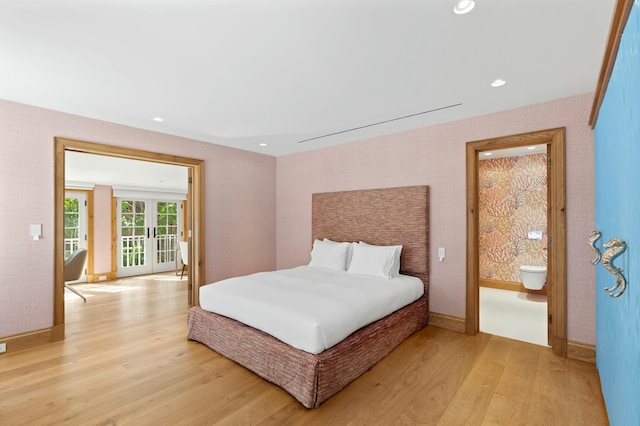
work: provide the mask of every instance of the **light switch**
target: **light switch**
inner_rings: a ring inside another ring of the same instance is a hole
[[[439,247],[438,250],[438,257],[440,262],[442,262],[444,260],[446,253],[445,248],[443,247]]]
[[[31,224],[30,228],[31,230],[31,236],[32,236],[34,240],[38,240],[41,236],[42,234],[42,225],[40,224]]]

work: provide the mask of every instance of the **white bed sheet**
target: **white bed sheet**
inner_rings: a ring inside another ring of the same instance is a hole
[[[421,279],[404,275],[390,279],[381,278],[301,265],[295,268],[271,272],[258,273],[242,277],[236,277],[200,287],[200,305],[205,310],[229,317],[267,333],[292,346],[307,352],[317,354],[335,345],[355,331],[413,302],[423,295],[424,287]]]

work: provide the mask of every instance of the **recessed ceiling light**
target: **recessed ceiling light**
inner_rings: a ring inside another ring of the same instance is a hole
[[[506,84],[506,81],[502,79],[495,79],[491,84],[492,87],[498,87],[502,86]]]
[[[492,154],[492,152],[486,152],[482,154],[485,156],[491,156]]]
[[[471,0],[458,0],[454,8],[454,13],[459,14],[465,14],[471,11],[475,6],[475,1]]]
[[[161,117],[154,117],[153,120],[157,122],[162,122],[165,120]]]
[[[534,150],[537,148],[534,146],[530,146],[526,148],[529,150]]]
[[[267,146],[267,144],[265,143],[260,143],[259,145],[263,147]]]

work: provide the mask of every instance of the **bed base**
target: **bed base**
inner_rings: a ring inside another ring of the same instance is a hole
[[[279,386],[285,390],[307,408],[315,408],[333,396],[380,361],[408,337],[423,328],[427,322],[427,302],[424,296],[411,304],[380,320],[360,329],[335,346],[319,354],[313,354],[296,349],[270,335],[229,318],[206,311],[198,307],[191,307],[188,316],[188,338],[202,343],[222,355],[247,368],[266,380]]]
[[[320,193],[312,194],[312,240],[326,238],[336,241],[363,241],[378,245],[403,245],[401,260],[401,273],[418,277],[424,282],[424,295],[415,302],[378,321],[360,329],[333,347],[319,354],[311,354],[294,348],[267,334],[228,318],[205,311],[198,307],[190,308],[188,319],[188,338],[201,342],[222,355],[234,361],[284,389],[306,407],[314,408],[333,396],[387,355],[409,336],[427,324],[429,288],[429,188],[425,186],[406,187]]]

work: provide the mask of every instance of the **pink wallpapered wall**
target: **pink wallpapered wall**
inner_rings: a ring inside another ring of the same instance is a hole
[[[211,281],[256,271],[287,267],[308,263],[311,244],[311,196],[312,192],[427,184],[431,189],[431,274],[430,307],[433,312],[465,317],[465,241],[466,237],[465,142],[557,127],[567,127],[568,340],[591,344],[595,342],[594,272],[590,263],[591,253],[585,241],[593,227],[593,132],[587,124],[593,93],[551,102],[278,158],[271,157],[192,140],[0,100],[2,154],[0,158],[0,200],[19,200],[19,209],[0,209],[0,221],[5,224],[3,235],[10,244],[0,245],[0,263],[6,273],[0,284],[0,337],[50,327],[53,314],[53,140],[55,136],[197,158],[205,160],[206,278]],[[43,239],[34,242],[29,235],[30,223],[43,223]],[[443,263],[437,261],[437,247],[447,247],[447,257]]]
[[[94,274],[103,274],[111,272],[111,215],[112,191],[110,186],[100,185],[96,185],[94,189],[94,214],[93,218],[94,222],[93,243]]]
[[[311,194],[316,192],[426,184],[431,187],[431,254],[430,309],[434,312],[464,318],[466,297],[466,181],[465,146],[466,142],[566,126],[567,207],[568,284],[568,340],[590,344],[595,343],[595,282],[591,256],[586,240],[594,225],[594,182],[593,131],[587,124],[593,98],[591,93],[555,101],[428,127],[277,158],[277,265],[282,268],[308,263],[311,244]],[[444,262],[438,262],[437,247],[445,247],[448,253]]]
[[[5,207],[0,210],[4,244],[0,245],[0,265],[4,276],[0,283],[0,337],[47,328],[53,325],[53,274],[54,136],[67,138],[182,156],[205,160],[205,277],[208,282],[232,276],[275,268],[276,158],[192,140],[0,100],[0,197]],[[30,237],[30,224],[43,224],[43,238],[35,241]]]
[[[521,265],[547,266],[546,242],[547,238],[547,154],[543,153],[523,156],[488,159],[479,161],[478,171],[479,179],[479,262],[480,278],[513,282],[521,282],[519,269]],[[541,239],[529,239],[527,234],[531,231],[541,232]]]

